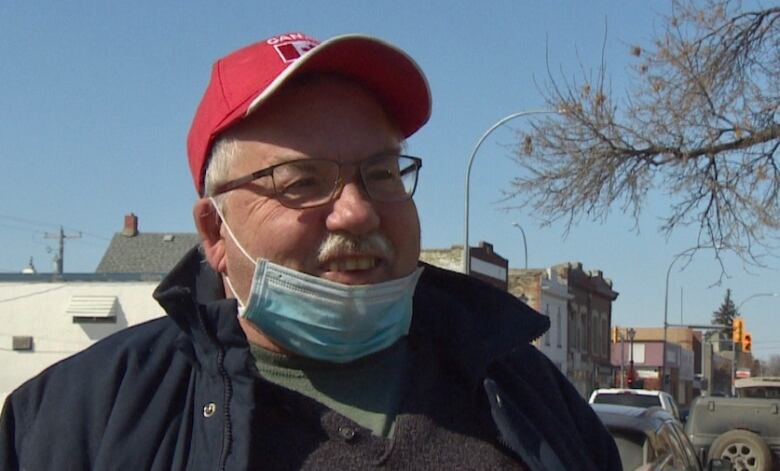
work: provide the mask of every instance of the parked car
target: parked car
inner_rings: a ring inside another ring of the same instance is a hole
[[[696,398],[693,402],[685,430],[698,455],[702,457],[719,458],[733,462],[735,469],[765,471],[780,469],[780,378],[752,378],[736,380],[737,397],[721,397],[705,396]]]
[[[683,432],[680,422],[668,412],[658,407],[648,408],[596,403],[591,406],[614,438],[618,448],[623,470],[650,470],[701,471],[702,466],[691,443]],[[731,470],[731,465],[719,459],[707,461],[705,469],[709,471]]]
[[[594,390],[590,397],[589,402],[592,404],[608,404],[621,405],[645,408],[654,407],[659,407],[673,415],[675,419],[680,420],[680,411],[675,401],[671,395],[662,391],[638,389],[608,388]]]

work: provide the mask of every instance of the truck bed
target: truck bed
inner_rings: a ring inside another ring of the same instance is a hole
[[[780,456],[780,400],[770,399],[703,397],[699,397],[693,404],[685,426],[686,433],[697,450],[707,450],[712,442],[721,434],[734,429],[742,429],[751,431],[761,436],[775,455]]]

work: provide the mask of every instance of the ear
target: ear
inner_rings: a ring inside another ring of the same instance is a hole
[[[201,242],[207,261],[212,268],[219,273],[226,273],[226,260],[224,240],[221,235],[221,219],[209,198],[200,198],[195,204],[193,208],[193,214],[195,225],[201,238]]]

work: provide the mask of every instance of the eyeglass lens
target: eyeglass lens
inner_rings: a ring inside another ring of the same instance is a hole
[[[327,203],[339,189],[339,179],[340,165],[336,162],[328,160],[316,160],[312,159],[289,162],[275,167],[272,175],[276,196],[283,205],[293,208],[310,207]],[[365,189],[370,197],[376,201],[387,202],[402,201],[412,196],[416,186],[418,165],[415,160],[404,156],[388,156],[373,159],[361,163],[359,172]]]

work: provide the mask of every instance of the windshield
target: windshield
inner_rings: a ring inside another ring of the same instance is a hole
[[[643,395],[628,393],[614,393],[610,394],[598,394],[595,398],[593,402],[599,404],[606,404],[621,405],[647,408],[657,406],[661,406],[660,397],[651,395]]]
[[[753,387],[745,387],[737,389],[739,397],[754,398],[766,398],[775,399],[780,398],[780,387],[774,386],[757,386]]]

